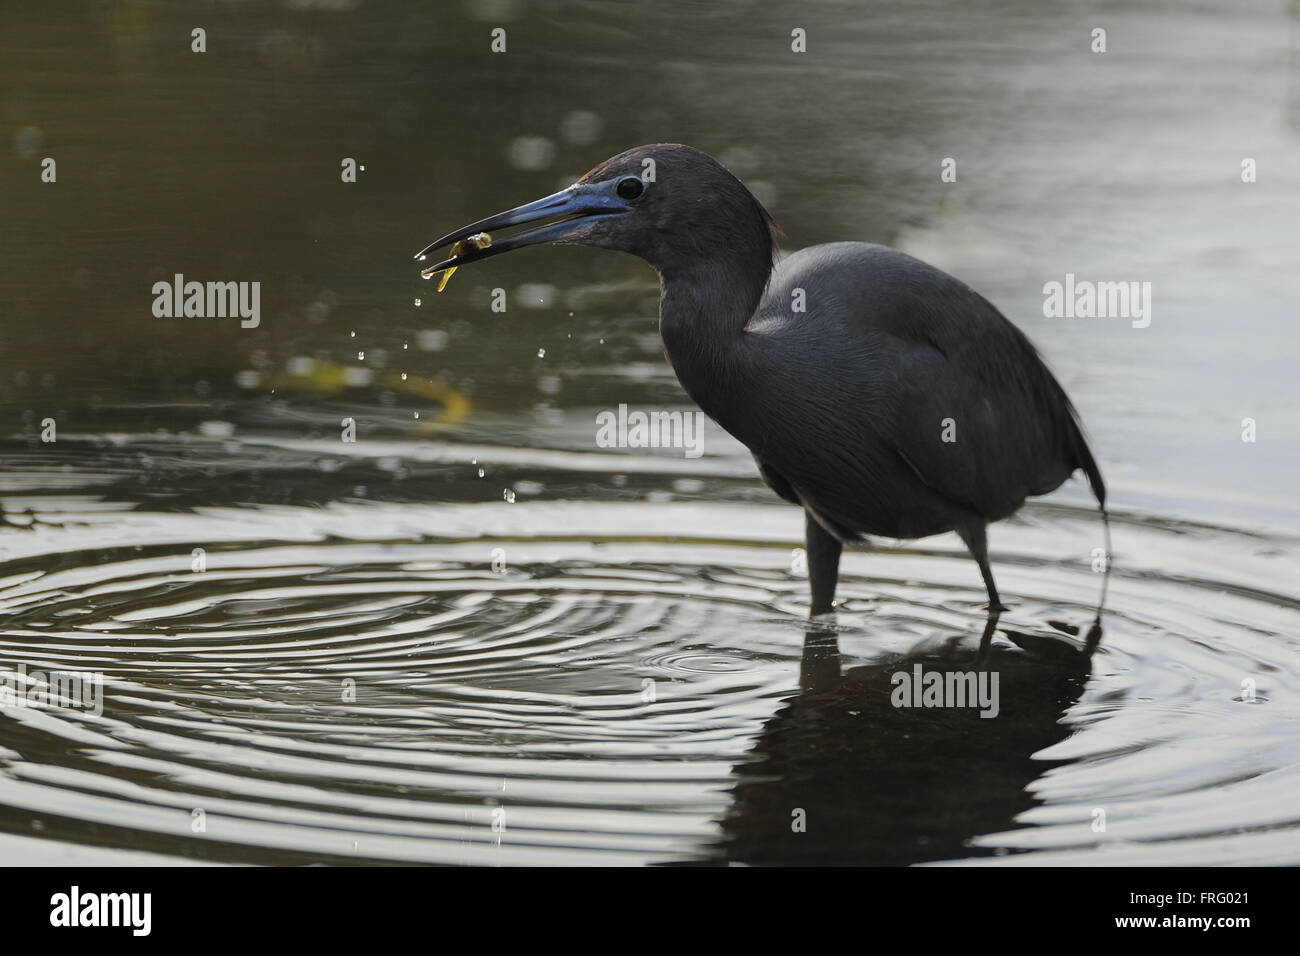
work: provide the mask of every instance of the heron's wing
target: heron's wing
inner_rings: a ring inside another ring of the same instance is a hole
[[[953,279],[942,295],[914,304],[920,321],[885,321],[882,329],[895,339],[896,394],[890,439],[894,447],[924,483],[951,500],[993,521],[1013,512],[1028,495],[1046,494],[1066,479],[1075,468],[1093,463],[1069,400],[1028,339],[983,298]]]
[[[797,435],[798,460],[780,460],[782,475],[802,498],[816,487],[822,488],[820,508],[841,508],[846,522],[869,511],[879,525],[899,517],[899,527],[919,528],[960,512],[995,520],[1014,511],[1028,495],[1044,494],[1058,486],[1077,467],[1083,467],[1101,503],[1106,492],[1070,402],[1027,338],[988,301],[956,278],[894,249],[863,243],[833,243],[804,249],[783,260],[774,272],[757,319],[773,321],[785,338],[781,365],[795,368],[785,379],[812,396],[801,401],[802,416],[779,434]],[[860,492],[863,472],[883,503],[853,504]],[[773,415],[782,414],[778,395],[764,406]],[[931,495],[918,494],[917,480]],[[808,409],[821,403],[823,415]]]
[[[1079,467],[1084,467],[1101,502],[1106,492],[1069,400],[1028,339],[988,301],[960,280],[899,251],[865,243],[835,243],[801,251],[780,271],[782,287],[771,301],[788,301],[793,290],[806,287],[812,306],[823,310],[823,320],[836,324],[840,347],[860,352],[858,360],[876,379],[890,411],[885,421],[874,409],[863,413],[874,436],[887,442],[924,484],[956,505],[994,520],[1015,510],[1027,495],[1048,493]]]

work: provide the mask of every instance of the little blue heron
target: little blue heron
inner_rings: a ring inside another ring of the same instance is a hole
[[[1071,402],[1026,336],[983,297],[958,279],[901,252],[875,244],[842,241],[809,247],[777,261],[776,223],[741,182],[704,152],[683,145],[661,144],[633,148],[596,166],[567,189],[454,231],[429,245],[416,258],[453,243],[449,258],[423,270],[424,277],[537,243],[589,245],[632,253],[656,268],[661,278],[660,331],[668,359],[687,394],[717,423],[751,450],[764,481],[781,497],[803,508],[813,616],[832,611],[842,545],[871,534],[906,540],[955,530],[977,562],[988,594],[990,618],[1003,610],[987,556],[986,526],[1016,512],[1027,497],[1048,494],[1082,468],[1105,518],[1105,485]],[[491,232],[528,223],[538,226],[496,241]]]

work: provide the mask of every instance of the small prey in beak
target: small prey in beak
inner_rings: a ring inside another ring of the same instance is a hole
[[[453,261],[464,256],[469,252],[483,250],[489,248],[493,242],[490,233],[480,232],[461,240],[455,241],[450,250],[449,259]],[[433,268],[424,269],[421,273],[423,278],[428,279],[439,272],[443,273],[437,288],[438,293],[443,291],[457,268],[453,265],[443,269]]]

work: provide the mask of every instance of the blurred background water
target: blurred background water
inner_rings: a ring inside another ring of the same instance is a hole
[[[1297,540],[1300,71],[1296,8],[1282,0],[807,4],[483,0],[448,4],[290,0],[217,3],[92,2],[7,9],[0,41],[0,556],[0,675],[61,668],[105,674],[103,714],[56,708],[0,708],[0,861],[794,862],[1300,862]],[[721,159],[769,206],[792,248],[847,238],[894,244],[972,283],[1036,341],[1080,409],[1112,489],[1116,561],[1101,645],[1086,642],[1100,584],[1089,565],[1100,531],[1077,482],[990,532],[1001,591],[1014,605],[993,641],[1005,698],[999,720],[907,716],[885,705],[891,674],[916,662],[965,668],[981,633],[981,582],[954,537],[894,544],[846,558],[839,633],[805,635],[806,585],[790,553],[801,543],[801,516],[764,489],[744,448],[710,425],[703,455],[596,447],[595,413],[618,407],[690,409],[661,352],[655,274],[637,259],[589,249],[536,249],[461,270],[439,295],[409,256],[447,230],[560,188],[610,154],[655,140],[687,142]],[[200,281],[260,281],[262,321],[154,317],[152,285],[179,273]],[[1078,278],[1152,283],[1152,322],[1044,317],[1044,283]],[[792,29],[807,30],[807,53],[791,52]],[[506,30],[506,53],[489,52],[493,29]],[[940,182],[944,158],[957,160],[957,182]],[[492,289],[507,290],[508,311],[491,311]],[[792,810],[807,812],[808,832],[791,833]],[[365,168],[342,183],[345,157]]]

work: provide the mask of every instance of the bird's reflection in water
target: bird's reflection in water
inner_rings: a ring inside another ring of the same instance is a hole
[[[757,864],[823,864],[895,865],[967,857],[979,852],[967,844],[972,837],[1013,827],[1016,816],[1036,803],[1025,788],[1054,763],[1033,759],[1033,755],[1071,733],[1061,716],[1080,696],[1090,672],[1091,656],[1101,638],[1100,616],[1083,643],[1005,630],[995,639],[997,618],[989,618],[979,646],[956,637],[940,649],[928,648],[890,662],[842,669],[836,632],[810,629],[804,640],[799,691],[767,722],[748,760],[737,767],[732,806],[721,823],[723,839],[715,849],[728,861]],[[917,682],[917,664],[922,674],[937,673],[956,689],[957,674],[995,696],[983,706],[895,706]]]

